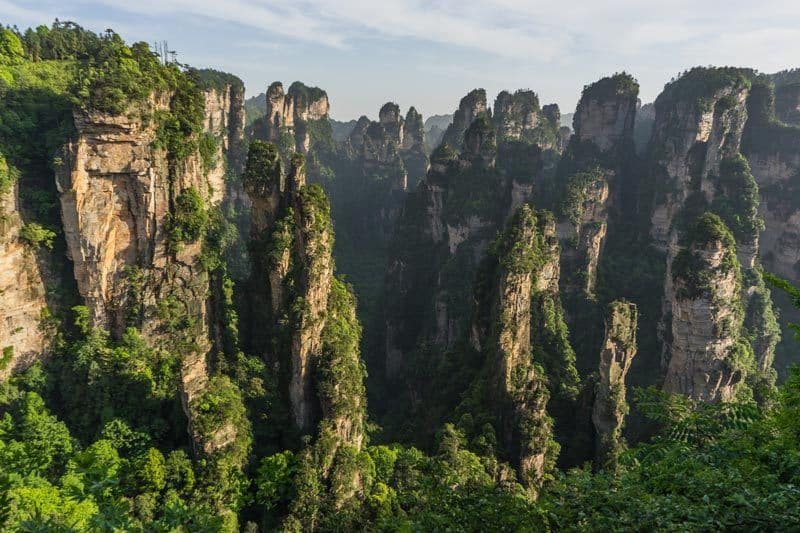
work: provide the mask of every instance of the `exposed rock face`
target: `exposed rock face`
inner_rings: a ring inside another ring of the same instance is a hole
[[[441,143],[449,145],[453,149],[457,149],[461,147],[463,142],[463,136],[466,130],[478,116],[487,112],[487,101],[485,89],[474,89],[463,98],[460,102],[458,110],[455,111],[452,122],[445,131]]]
[[[629,76],[619,75],[611,78],[605,78],[591,85],[584,90],[574,116],[574,124],[575,136],[582,141],[590,141],[602,151],[607,151],[619,146],[621,142],[627,142],[631,140],[634,126],[638,92],[638,86]]]
[[[514,209],[529,199],[535,174],[541,169],[541,152],[537,146],[522,144],[511,149],[498,143],[489,116],[483,115],[476,119],[464,133],[460,156],[443,144],[431,157],[431,168],[428,176],[408,198],[399,220],[395,241],[391,249],[387,278],[387,374],[396,377],[401,372],[403,355],[412,351],[424,337],[443,347],[449,346],[464,334],[470,295],[469,280],[490,241]],[[526,161],[525,172],[506,170],[512,161]],[[479,207],[474,201],[479,197],[483,203]]]
[[[330,224],[329,205],[313,194],[322,192],[317,189],[312,191],[304,188],[304,169],[295,165],[292,169],[295,198],[293,199],[295,222],[295,261],[304,266],[296,282],[298,293],[302,295],[303,308],[300,314],[297,330],[292,332],[291,347],[291,379],[289,389],[292,411],[296,425],[303,430],[311,429],[313,421],[313,409],[312,358],[320,355],[322,348],[322,335],[326,322],[328,300],[333,272],[332,257],[333,236]]]
[[[558,447],[553,440],[552,420],[547,413],[546,407],[550,394],[547,388],[547,377],[542,374],[543,367],[536,366],[532,344],[532,319],[537,312],[533,298],[538,293],[549,290],[558,283],[558,249],[553,221],[545,215],[536,213],[527,205],[523,205],[516,213],[498,242],[491,260],[495,265],[489,279],[493,285],[485,296],[478,296],[478,300],[488,298],[488,320],[479,318],[473,329],[473,342],[485,350],[488,380],[492,391],[490,402],[495,406],[499,432],[521,479],[534,493],[540,485],[547,470],[553,466]]]
[[[198,261],[202,248],[202,234],[191,242],[177,243],[170,241],[170,224],[185,195],[197,195],[206,206],[226,190],[221,180],[225,162],[219,159],[212,168],[204,169],[198,151],[178,161],[166,150],[154,147],[156,124],[144,122],[135,115],[113,115],[75,111],[74,116],[76,135],[64,148],[63,164],[56,176],[68,253],[73,262],[78,289],[89,311],[92,324],[118,335],[128,326],[139,327],[149,343],[181,354],[181,395],[197,453],[210,454],[228,445],[236,432],[223,426],[211,434],[200,434],[194,427],[194,405],[210,381],[205,357],[210,348],[207,303],[209,296],[209,277]],[[207,111],[205,126],[218,142],[218,154],[224,157],[241,149],[241,95],[229,87],[221,93],[211,90],[206,92]],[[151,98],[148,111],[169,112],[172,95],[158,94]],[[176,326],[184,316],[186,326]]]
[[[428,169],[428,158],[426,154],[426,141],[424,128],[424,124],[422,116],[414,107],[410,107],[406,115],[404,126],[401,155],[408,174],[408,179],[411,186],[416,185],[419,181],[424,179]]]
[[[635,304],[622,301],[616,301],[609,305],[605,328],[605,337],[600,355],[599,369],[599,377],[595,387],[595,397],[592,414],[592,421],[595,429],[596,465],[601,468],[612,467],[624,442],[621,434],[628,408],[625,398],[626,393],[625,380],[637,350],[636,337],[638,318],[638,310]]]
[[[264,137],[268,141],[284,143],[283,136],[287,135],[294,140],[293,150],[307,154],[314,140],[314,130],[318,124],[322,124],[330,130],[328,115],[330,106],[327,94],[322,90],[316,87],[308,87],[300,82],[294,82],[289,88],[288,92],[284,93],[283,85],[279,82],[274,82],[269,87],[266,94],[266,103],[267,111],[265,116]]]
[[[485,110],[485,92],[477,90],[464,97],[443,144],[431,155],[428,176],[407,199],[397,226],[396,236],[391,247],[386,280],[386,371],[390,381],[405,386],[413,402],[421,402],[429,385],[406,378],[408,355],[423,351],[435,357],[469,334],[472,287],[470,283],[489,244],[513,213],[533,197],[534,186],[545,166],[542,148],[531,138],[500,138],[495,129],[495,122]],[[537,113],[536,125],[550,124],[550,118],[542,118],[532,92],[518,92],[517,100],[528,100]],[[509,118],[506,124],[534,124],[529,115],[527,119]],[[519,110],[512,95],[508,113],[517,114]],[[465,118],[474,118],[468,126],[463,125]],[[452,145],[453,139],[461,139],[461,145]],[[548,299],[540,305],[550,305],[553,299]]]
[[[360,328],[355,313],[355,299],[347,286],[335,277],[332,255],[333,237],[329,203],[320,186],[306,184],[305,159],[299,152],[292,155],[290,171],[284,176],[281,155],[276,145],[252,141],[244,175],[245,188],[252,201],[251,253],[253,260],[251,283],[250,343],[253,350],[265,359],[275,376],[279,395],[287,397],[293,426],[303,435],[316,435],[316,441],[301,453],[301,467],[330,487],[334,507],[338,508],[359,493],[363,471],[347,462],[347,458],[359,453],[363,444],[366,418],[365,372],[359,356]],[[303,503],[303,517],[308,520],[310,509],[319,505],[319,499]],[[289,435],[297,434],[290,428],[275,428]]]
[[[540,119],[540,109],[537,95],[531,90],[518,90],[513,95],[506,91],[500,92],[496,98],[493,108],[493,117],[498,137],[519,140],[527,133],[536,127]]]
[[[244,85],[237,85],[227,84],[220,89],[211,88],[205,89],[205,109],[204,132],[216,139],[217,149],[212,168],[206,169],[208,182],[212,189],[211,202],[216,203],[222,201],[226,194],[226,172],[229,164],[231,172],[241,172],[244,162],[244,128],[245,124],[244,103]]]
[[[657,160],[653,162],[662,169],[660,189],[652,217],[651,237],[663,251],[668,247],[675,217],[691,195],[700,190],[709,202],[713,185],[708,179],[709,175],[716,174],[721,160],[738,154],[747,114],[746,103],[749,85],[746,74],[736,69],[707,69],[697,68],[667,86],[655,102],[656,116],[651,144]]]
[[[339,413],[318,396],[322,378],[320,368],[326,360],[326,328],[331,326],[331,305],[338,305],[334,319],[353,325],[355,308],[344,306],[340,300],[349,298],[347,289],[336,289],[338,296],[331,304],[331,292],[334,285],[332,252],[333,234],[330,218],[330,206],[319,185],[306,186],[305,159],[301,154],[294,154],[289,174],[284,175],[280,153],[274,145],[255,141],[251,146],[244,177],[246,190],[253,201],[251,243],[253,266],[251,286],[253,312],[250,337],[253,349],[275,368],[284,367],[288,377],[285,385],[294,424],[303,433],[311,433],[322,419],[344,417],[333,421],[341,440],[359,446],[363,435],[363,419]],[[332,354],[343,364],[359,366],[357,341],[353,352]],[[359,405],[358,414],[363,412],[363,394],[354,399]],[[287,319],[292,327],[284,332]],[[355,377],[361,376],[362,372],[356,368]],[[357,387],[364,387],[359,378]],[[288,340],[284,343],[278,341],[282,337]]]
[[[78,289],[88,308],[94,325],[118,332],[124,327],[127,315],[128,277],[126,267],[164,270],[168,264],[163,227],[169,208],[170,191],[168,186],[166,153],[152,149],[155,133],[154,126],[146,127],[141,121],[123,116],[76,112],[74,119],[77,137],[66,146],[65,164],[56,178],[61,197],[62,215],[69,254],[73,262]],[[155,109],[168,110],[168,98],[154,102]]]
[[[389,139],[399,146],[402,146],[404,135],[404,120],[401,114],[399,106],[395,103],[389,102],[382,107],[379,112],[379,122]]]
[[[682,394],[699,401],[728,401],[734,398],[738,385],[745,379],[746,358],[753,358],[752,349],[742,335],[741,274],[733,236],[716,214],[705,213],[695,221],[689,231],[686,245],[680,249],[669,268],[675,296],[671,305],[671,341],[669,345],[669,360],[664,385],[664,391]]]
[[[470,336],[470,344],[484,355],[484,371],[476,377],[471,391],[464,396],[489,408],[487,415],[491,418],[508,459],[515,467],[522,482],[535,494],[549,469],[553,467],[559,448],[554,439],[552,409],[563,415],[564,400],[574,399],[580,381],[574,366],[575,356],[568,342],[558,290],[559,276],[559,247],[553,217],[546,211],[536,211],[525,203],[515,213],[490,249],[478,275],[474,290],[475,307]]]
[[[35,250],[18,236],[23,223],[20,216],[18,187],[16,181],[7,192],[0,192],[0,317],[0,382],[14,371],[23,370],[35,361],[47,355],[50,335],[43,327],[43,313],[47,308],[44,273],[40,269]],[[0,153],[0,178],[5,177],[9,171],[4,158]]]
[[[743,141],[743,151],[747,157],[760,194],[759,215],[764,218],[765,228],[758,240],[761,258],[768,270],[797,282],[800,265],[800,205],[792,201],[798,186],[797,178],[800,174],[800,127],[787,126],[777,122],[774,112],[775,107],[772,84],[754,82],[748,105],[749,117]]]
[[[633,154],[633,130],[639,85],[627,74],[618,74],[585,87],[574,117],[575,132],[559,165],[558,175],[562,177],[564,185],[561,195],[559,234],[564,241],[564,271],[579,273],[564,280],[564,287],[592,293],[595,287],[597,269],[605,242],[610,216],[622,209],[621,193],[623,185],[620,181],[626,165]]]

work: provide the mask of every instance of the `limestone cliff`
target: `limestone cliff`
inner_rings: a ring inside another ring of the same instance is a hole
[[[563,288],[592,293],[595,287],[597,272],[611,217],[622,211],[623,177],[634,152],[633,132],[639,84],[628,74],[616,74],[585,87],[574,116],[575,131],[559,164],[557,175],[560,186],[558,205],[559,219],[559,234],[563,242],[564,271],[574,273],[564,280]]]
[[[326,92],[316,87],[309,87],[300,82],[294,82],[286,93],[281,82],[274,82],[269,87],[266,94],[266,113],[260,126],[259,137],[269,141],[279,143],[284,151],[308,154],[312,144],[332,142],[332,135],[328,115],[330,106]]]
[[[616,301],[609,304],[605,326],[605,337],[600,355],[592,417],[595,433],[595,464],[600,468],[614,468],[614,464],[624,443],[622,431],[627,411],[625,380],[637,350],[636,338],[638,319],[638,310],[636,305],[625,301]]]
[[[728,401],[733,399],[754,363],[752,347],[742,333],[743,321],[741,290],[742,277],[733,235],[717,215],[706,213],[694,221],[688,230],[682,245],[670,267],[674,293],[670,311],[671,323],[668,366],[664,384],[664,391],[683,394],[695,400],[708,401]]]
[[[201,156],[198,144],[180,159],[171,146],[160,141],[159,121],[146,118],[166,116],[191,97],[191,93],[153,94],[146,105],[122,115],[74,110],[75,134],[63,149],[62,164],[56,174],[65,236],[79,292],[89,310],[92,325],[119,335],[127,327],[139,327],[148,343],[181,355],[181,394],[196,452],[210,456],[235,442],[238,428],[224,426],[207,429],[195,425],[199,399],[208,387],[210,374],[206,359],[210,347],[208,305],[209,276],[199,260],[205,235],[196,221],[206,220],[205,209],[225,192],[223,180],[227,154],[241,148],[241,95],[229,87],[222,91],[210,88],[202,93],[206,108],[203,134],[214,139],[217,160]],[[188,134],[187,143],[201,140]]]
[[[471,413],[478,427],[485,418],[494,426],[506,458],[516,469],[520,480],[535,494],[547,473],[555,463],[559,448],[555,438],[553,414],[572,416],[567,404],[575,399],[580,380],[575,369],[575,356],[569,344],[558,291],[559,275],[559,248],[553,215],[524,204],[515,213],[490,248],[478,272],[474,288],[474,307],[469,344],[483,356],[483,368],[475,377],[458,412]]]
[[[20,234],[23,224],[20,212],[18,183],[15,170],[9,167],[4,157],[0,152],[0,317],[0,351],[0,382],[14,371],[23,370],[35,361],[47,355],[51,333],[47,331],[46,320],[48,309],[46,297],[45,277],[38,260],[36,247],[25,241]]]
[[[466,130],[479,115],[487,112],[487,101],[485,89],[474,89],[463,98],[461,100],[458,108],[454,113],[452,123],[448,126],[443,135],[441,142],[442,145],[448,145],[452,149],[459,150],[463,143],[463,135]]]
[[[355,314],[355,300],[349,287],[335,277],[332,255],[333,237],[329,203],[320,186],[306,184],[305,157],[299,153],[292,155],[290,171],[284,175],[280,150],[274,144],[252,141],[243,178],[252,202],[251,250],[253,267],[250,285],[251,300],[250,325],[251,347],[265,360],[278,388],[277,396],[286,398],[292,427],[274,427],[272,431],[289,435],[315,435],[314,443],[301,452],[301,475],[315,476],[329,489],[323,497],[331,499],[336,509],[359,494],[363,472],[352,461],[361,453],[366,423],[365,375],[359,352],[361,329]],[[297,502],[304,508],[303,516],[312,521],[322,500]],[[299,527],[314,529],[313,524],[306,523]],[[290,515],[289,522],[297,519]]]

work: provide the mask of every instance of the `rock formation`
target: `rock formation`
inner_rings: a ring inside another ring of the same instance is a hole
[[[746,377],[746,369],[754,363],[752,348],[742,334],[743,316],[741,297],[741,273],[733,235],[717,215],[706,213],[694,221],[687,231],[684,242],[671,265],[671,274],[674,297],[671,303],[671,324],[668,367],[664,383],[664,390],[685,395],[695,400],[706,401],[728,401],[733,399],[739,386]]]
[[[485,92],[476,90],[464,97],[443,142],[431,155],[429,175],[407,199],[398,223],[396,237],[390,250],[386,287],[386,371],[391,381],[404,383],[412,398],[421,398],[429,385],[405,380],[407,357],[423,350],[434,358],[425,364],[435,365],[437,355],[468,335],[471,280],[492,239],[516,210],[534,197],[534,186],[544,168],[543,150],[528,134],[544,123],[554,132],[551,122],[555,117],[555,107],[548,108],[548,117],[543,117],[534,93],[520,90],[515,95],[499,96],[504,110],[492,117],[485,111]],[[496,131],[498,115],[507,136],[503,139]],[[552,299],[542,297],[538,305],[552,305]],[[469,125],[463,124],[468,118],[473,119]],[[460,139],[460,145],[451,144]]]
[[[667,272],[665,281],[662,334],[664,345],[664,365],[669,368],[664,389],[683,392],[693,397],[716,401],[732,399],[740,381],[775,383],[770,370],[746,373],[747,365],[730,363],[730,357],[772,361],[777,335],[768,290],[764,287],[757,260],[763,223],[759,215],[759,187],[741,150],[753,150],[757,145],[757,124],[768,124],[769,91],[748,71],[740,69],[708,69],[696,68],[667,86],[656,102],[656,116],[650,150],[654,158],[652,170],[657,189],[651,231],[655,244],[666,250]],[[736,275],[735,291],[730,279],[720,279],[716,291],[728,291],[724,295],[693,293],[689,296],[675,285],[677,281],[712,275],[723,267],[720,244],[713,250],[692,250],[686,232],[688,223],[706,211],[717,214],[734,241],[725,245],[726,258],[732,245],[738,257],[736,269],[726,269]],[[763,352],[753,355],[751,343],[741,337],[742,309],[759,310],[748,318],[748,328],[754,332],[753,343]],[[692,362],[700,351],[707,353],[709,360],[722,361],[713,370],[711,364],[694,372]],[[721,319],[726,325],[725,334],[717,332]],[[682,262],[675,266],[678,255]],[[727,304],[714,307],[719,301]]]
[[[292,155],[290,171],[284,176],[281,155],[275,145],[253,140],[250,147],[244,178],[246,189],[252,200],[251,253],[254,261],[251,282],[252,306],[250,332],[262,332],[254,337],[253,346],[274,374],[279,394],[286,396],[293,428],[272,428],[286,434],[315,435],[315,443],[303,452],[300,469],[330,485],[336,509],[355,496],[361,484],[362,470],[347,461],[360,454],[364,438],[366,415],[364,372],[359,353],[360,327],[355,315],[355,299],[347,286],[333,275],[334,267],[332,256],[333,234],[328,201],[319,185],[307,185],[305,181],[305,157],[299,153]],[[316,500],[301,504],[315,508],[321,503]]]
[[[678,213],[694,193],[708,194],[712,186],[707,177],[716,173],[722,159],[738,154],[747,114],[745,106],[750,84],[746,73],[738,69],[710,69],[696,68],[666,86],[655,102],[656,116],[651,143],[651,151],[655,158],[654,164],[660,169],[661,175],[656,177],[659,189],[652,217],[651,234],[657,246],[665,251],[674,240],[673,224]]]
[[[360,447],[363,436],[364,397],[357,392],[363,387],[356,340],[346,339],[348,351],[329,346],[331,335],[339,334],[331,330],[341,320],[349,328],[358,329],[349,292],[333,275],[332,247],[333,241],[329,202],[318,185],[306,185],[304,156],[298,153],[292,157],[290,171],[284,175],[280,153],[275,145],[254,141],[251,145],[244,177],[246,190],[252,201],[251,253],[253,258],[251,285],[252,302],[251,325],[252,349],[288,378],[284,384],[294,425],[303,434],[312,433],[321,421],[334,424],[338,440]],[[337,389],[336,376],[325,374],[326,364],[347,366],[355,375],[355,397],[336,399],[345,391]],[[349,415],[338,410],[341,401],[353,407]]]
[[[475,415],[488,408],[487,416],[494,426],[507,458],[517,470],[520,480],[535,494],[548,470],[554,465],[559,447],[555,442],[552,414],[562,414],[565,400],[574,399],[580,381],[574,366],[574,355],[568,341],[558,292],[559,272],[559,247],[552,215],[545,211],[536,211],[526,203],[518,209],[490,249],[477,277],[474,296],[476,306],[470,332],[470,344],[485,357],[482,372],[475,377],[464,408]]]
[[[157,123],[141,119],[149,113],[171,113],[176,94],[153,94],[143,111],[119,115],[74,110],[75,134],[63,149],[63,164],[56,173],[65,236],[79,292],[88,309],[92,325],[119,335],[129,326],[140,328],[148,343],[181,355],[181,394],[196,451],[210,456],[236,440],[237,429],[223,426],[205,432],[195,425],[197,403],[210,383],[206,357],[211,346],[208,315],[209,277],[199,260],[204,236],[201,227],[183,225],[206,219],[205,208],[226,191],[223,180],[227,154],[242,150],[241,94],[228,85],[221,91],[206,89],[205,134],[214,139],[217,158],[210,166],[196,148],[182,159],[157,141]]]
[[[595,464],[600,468],[613,468],[617,457],[624,444],[622,430],[627,411],[625,380],[637,350],[636,338],[638,319],[638,310],[635,304],[623,301],[614,301],[609,305],[605,325],[605,337],[600,354],[599,376],[595,386],[595,396],[592,414],[592,420],[595,432]]]
[[[288,92],[284,92],[283,85],[279,82],[274,82],[269,87],[266,94],[266,113],[261,136],[266,140],[279,143],[285,151],[308,153],[313,143],[321,143],[332,142],[332,134],[328,117],[330,107],[327,95],[324,91],[316,87],[309,87],[300,82],[294,82],[289,88]]]
[[[564,283],[564,287],[590,293],[594,291],[598,266],[613,211],[619,212],[622,208],[623,175],[633,154],[633,130],[639,85],[628,74],[618,74],[585,87],[574,117],[575,132],[572,136],[557,171],[561,187],[558,210],[560,214],[559,234],[563,242],[564,270],[573,273]]]
[[[453,121],[448,127],[443,135],[441,145],[447,144],[452,149],[459,150],[463,143],[463,135],[466,130],[479,115],[487,112],[487,101],[485,89],[474,89],[463,98],[461,100],[458,107],[453,116]]]
[[[40,267],[35,246],[26,242],[20,235],[23,225],[19,202],[19,190],[15,170],[9,167],[4,156],[0,152],[0,317],[0,382],[14,371],[23,370],[35,361],[47,355],[50,335],[46,326],[46,318],[49,311],[46,297],[45,274]]]

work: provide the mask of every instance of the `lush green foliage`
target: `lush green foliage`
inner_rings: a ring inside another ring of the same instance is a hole
[[[35,222],[31,222],[22,226],[19,234],[20,238],[34,248],[37,248],[41,246],[49,250],[53,248],[53,243],[56,236],[55,232]]]
[[[736,256],[736,244],[733,235],[719,216],[712,213],[706,212],[695,220],[688,229],[684,237],[684,246],[675,257],[672,264],[672,278],[678,284],[676,288],[678,296],[687,297],[693,299],[711,293],[720,279],[732,272],[737,279],[741,282],[741,275],[739,262]],[[718,246],[722,247],[723,257],[720,266],[711,266],[703,255],[701,250]]]
[[[165,229],[168,234],[168,239],[171,247],[176,248],[183,243],[191,243],[196,241],[204,235],[209,222],[209,216],[203,198],[196,189],[191,187],[184,190],[176,197],[174,207],[170,212],[165,223]]]
[[[760,231],[764,229],[764,223],[757,213],[760,201],[758,188],[747,161],[741,154],[730,158],[723,159],[720,163],[717,180],[720,194],[716,195],[711,205],[711,209],[718,214],[732,232],[737,241],[741,243],[752,243]]]

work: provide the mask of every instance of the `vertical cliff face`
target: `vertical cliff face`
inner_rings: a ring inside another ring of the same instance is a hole
[[[576,110],[574,121],[575,132],[560,163],[557,174],[562,182],[559,209],[560,216],[559,233],[564,243],[564,270],[575,273],[565,280],[564,287],[590,293],[594,291],[598,266],[608,230],[610,216],[622,210],[622,175],[633,154],[633,130],[639,85],[628,74],[619,74],[599,81],[585,88]]]
[[[4,156],[0,152],[0,314],[3,318],[0,324],[0,382],[12,373],[26,368],[36,360],[47,355],[50,335],[43,320],[47,311],[45,277],[37,260],[37,249],[21,237],[23,222],[20,214],[19,193],[15,170],[9,167]]]
[[[574,126],[575,136],[582,141],[590,141],[601,151],[609,151],[632,139],[638,93],[638,85],[630,76],[618,75],[610,78],[605,78],[591,85],[584,90],[574,116]]]
[[[487,101],[485,89],[474,89],[463,98],[461,99],[458,109],[454,112],[453,121],[446,130],[442,138],[441,144],[447,144],[453,149],[459,149],[463,143],[463,136],[466,130],[478,116],[487,112]]]
[[[656,184],[656,203],[652,219],[651,234],[656,245],[666,249],[667,271],[664,291],[662,337],[664,344],[664,363],[667,368],[665,390],[685,393],[697,399],[723,401],[731,399],[745,380],[756,389],[774,382],[772,369],[756,370],[754,360],[772,362],[777,335],[769,292],[764,286],[758,264],[760,233],[765,224],[759,214],[759,187],[747,161],[740,153],[758,145],[757,124],[765,124],[763,104],[764,90],[751,72],[738,69],[703,69],[697,68],[667,86],[656,102],[656,116],[650,150]],[[731,235],[731,243],[692,244],[689,223],[705,211],[719,217],[726,234]],[[699,279],[718,278],[711,292],[703,292]],[[743,330],[743,309],[752,310]],[[730,253],[738,255],[735,268],[730,266]],[[708,359],[700,364],[695,363],[702,352]],[[749,339],[744,338],[743,331],[752,332]]]
[[[146,126],[139,119],[77,111],[74,118],[77,135],[66,147],[63,167],[57,176],[65,235],[79,291],[89,309],[94,326],[119,332],[126,324],[127,315],[129,267],[166,269],[167,259],[164,225],[169,209],[170,194],[167,155],[163,150],[154,149],[155,125]],[[154,109],[164,111],[169,107],[168,97],[154,100]]]
[[[494,426],[509,460],[516,468],[520,479],[534,494],[557,457],[559,448],[554,436],[553,420],[548,412],[548,402],[553,408],[552,391],[556,396],[555,404],[562,404],[565,399],[574,397],[579,381],[574,365],[574,354],[567,340],[558,291],[559,265],[559,249],[553,217],[545,211],[538,212],[526,204],[518,209],[490,249],[478,275],[475,287],[475,307],[470,337],[471,345],[484,355],[483,371],[476,376],[470,390],[466,395],[467,411],[479,417],[484,410]]]
[[[668,85],[655,102],[656,114],[650,149],[655,164],[659,169],[657,196],[651,222],[651,235],[658,246],[665,251],[672,240],[673,224],[678,213],[692,195],[701,194],[709,201],[714,186],[707,177],[716,173],[722,159],[736,155],[739,151],[741,138],[747,116],[746,101],[750,84],[746,72],[736,69],[710,69],[696,68]]]
[[[313,143],[329,141],[330,126],[328,116],[330,106],[327,95],[324,91],[316,87],[309,87],[300,82],[294,82],[289,88],[288,92],[284,92],[283,85],[279,82],[274,82],[269,87],[266,94],[266,113],[263,126],[263,136],[266,140],[278,143],[289,150],[308,154]]]
[[[512,94],[506,91],[502,91],[497,95],[493,108],[493,117],[498,137],[519,140],[527,133],[531,132],[537,125],[540,119],[540,109],[538,97],[532,90],[519,90]]]
[[[486,113],[475,114],[486,106],[484,91],[474,91],[463,99],[445,140],[431,156],[428,176],[407,199],[398,223],[396,236],[390,249],[386,286],[386,371],[391,381],[403,384],[413,403],[419,403],[430,391],[430,385],[407,378],[408,360],[419,358],[434,367],[446,351],[468,335],[472,293],[471,280],[491,241],[513,213],[532,198],[536,181],[540,179],[545,165],[542,148],[528,134],[544,123],[550,124],[550,118],[541,118],[535,94],[525,91],[499,99],[509,98],[501,123],[510,137],[500,137],[496,129],[497,121]],[[465,127],[462,121],[474,116],[472,122]],[[460,145],[450,144],[460,138]]]
[[[627,411],[625,380],[637,350],[636,338],[638,319],[638,310],[635,304],[616,300],[609,305],[605,325],[605,337],[601,351],[592,415],[592,420],[595,431],[595,463],[600,468],[613,468],[617,458],[624,444],[622,430]]]
[[[426,144],[423,116],[412,106],[408,110],[405,119],[401,153],[408,175],[409,186],[414,187],[420,181],[424,179],[427,172],[429,163],[425,148]]]
[[[733,235],[718,216],[708,212],[695,220],[687,231],[684,242],[671,265],[674,298],[671,303],[671,327],[669,361],[663,390],[684,395],[696,400],[707,401],[727,401],[733,399],[754,363],[753,350],[742,334],[743,318],[741,291],[742,278]]]
[[[355,300],[348,286],[335,277],[332,255],[333,237],[329,203],[320,186],[306,184],[305,157],[299,153],[292,155],[290,171],[284,175],[280,152],[275,145],[254,141],[250,147],[244,178],[246,190],[252,199],[251,251],[253,266],[250,288],[252,307],[249,317],[253,348],[263,357],[274,375],[279,395],[287,398],[293,428],[272,428],[279,433],[317,436],[315,442],[301,453],[300,476],[314,476],[329,488],[336,509],[358,494],[363,473],[358,465],[352,463],[361,451],[365,433],[366,407],[364,384],[365,373],[359,354],[360,328],[355,313]],[[302,515],[314,517],[321,500],[296,503],[304,508]],[[302,524],[304,528],[313,528],[313,524]]]
[[[800,174],[800,127],[780,123],[775,116],[774,86],[766,80],[758,80],[753,83],[753,88],[748,101],[749,117],[743,140],[743,151],[747,157],[760,194],[759,214],[764,218],[765,227],[759,238],[760,256],[766,267],[777,274],[792,280],[798,280],[797,272],[800,265],[800,205],[793,200],[797,189],[797,178]]]
[[[232,81],[218,86],[205,88],[204,92],[205,100],[205,112],[203,130],[208,140],[213,139],[215,152],[209,166],[206,170],[207,179],[212,189],[211,202],[216,203],[222,201],[227,192],[226,173],[240,173],[244,163],[244,128],[245,124],[244,105],[244,85],[240,82]]]
[[[198,95],[193,93],[155,94],[144,107],[121,116],[75,110],[74,117],[75,135],[64,148],[61,166],[56,173],[64,231],[79,292],[88,309],[93,326],[111,331],[115,337],[127,327],[138,327],[148,343],[181,356],[180,378],[183,406],[189,420],[189,430],[197,453],[210,456],[234,444],[240,429],[226,424],[210,428],[199,423],[200,400],[211,384],[206,358],[210,349],[208,303],[210,295],[209,277],[200,260],[207,217],[206,208],[225,194],[224,173],[227,155],[242,149],[241,94],[229,86],[222,89],[207,89]],[[177,148],[159,137],[160,120],[144,120],[150,116],[166,117],[197,96],[197,104],[206,104],[201,133],[187,133],[179,149],[187,152],[178,157]],[[202,137],[214,142],[213,150],[201,155]]]
[[[246,190],[252,201],[251,253],[254,259],[251,283],[252,306],[250,331],[252,348],[282,375],[287,376],[281,386],[286,392],[294,425],[303,434],[311,433],[322,420],[334,423],[339,440],[359,446],[363,435],[364,398],[362,389],[363,373],[359,366],[358,343],[360,328],[355,320],[352,297],[347,289],[333,277],[333,234],[328,200],[318,185],[306,185],[305,158],[299,153],[292,157],[290,171],[284,175],[280,153],[275,145],[254,141],[251,145],[244,177]],[[325,374],[326,365],[346,365],[355,375],[350,391],[355,397],[339,397],[346,394],[335,381],[343,376]],[[350,416],[337,410],[339,401],[354,406]],[[337,327],[354,331],[355,337],[338,338],[342,333]],[[330,345],[333,341],[345,343],[346,348]]]

